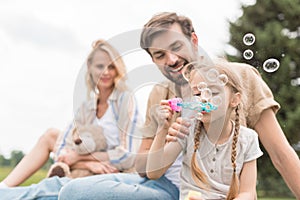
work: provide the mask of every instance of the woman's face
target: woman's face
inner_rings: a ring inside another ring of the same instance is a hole
[[[91,63],[88,67],[89,72],[91,75],[93,80],[97,86],[98,89],[101,90],[106,89],[110,89],[114,87],[114,80],[117,76],[118,74],[116,68],[113,63],[112,60],[107,52],[98,50],[99,51],[96,51],[94,55]]]

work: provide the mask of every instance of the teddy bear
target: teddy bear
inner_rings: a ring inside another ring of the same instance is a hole
[[[76,126],[73,130],[71,135],[72,139],[71,143],[67,143],[65,148],[73,149],[80,155],[88,154],[99,151],[106,151],[107,147],[106,139],[100,126],[92,125],[85,125],[83,126]],[[93,175],[93,173],[87,169],[72,169],[66,164],[62,162],[55,162],[50,168],[48,172],[47,177],[57,176],[61,177],[65,177],[73,178],[82,177],[86,176]]]

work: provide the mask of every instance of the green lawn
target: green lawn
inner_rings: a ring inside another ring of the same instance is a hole
[[[38,183],[41,180],[46,177],[47,171],[45,170],[39,170],[39,171],[35,173],[35,174],[22,184],[22,186],[25,186],[30,185],[34,183]],[[11,170],[13,168],[7,167],[0,167],[0,181],[4,179]],[[258,198],[258,200],[294,200],[296,199],[290,198]]]
[[[295,200],[297,199],[289,198],[258,198],[258,200]]]
[[[26,181],[21,185],[24,186],[30,185],[34,183],[38,183],[41,180],[46,177],[47,171],[45,170],[40,170],[38,171]],[[11,167],[0,167],[0,181],[4,179],[12,169]]]

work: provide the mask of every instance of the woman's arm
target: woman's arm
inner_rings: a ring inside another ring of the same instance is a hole
[[[105,152],[96,152],[89,154],[81,155],[76,152],[76,151],[68,149],[66,149],[64,153],[59,156],[57,160],[61,162],[63,162],[70,166],[71,166],[80,161],[99,161],[97,162],[109,161],[109,158],[107,153]]]
[[[259,138],[265,148],[270,156],[272,161],[274,165],[281,175],[297,199],[300,199],[300,164],[299,157],[293,149],[289,144],[275,116],[275,114],[271,108],[270,108],[263,111],[258,121],[254,127],[259,136]]]
[[[240,176],[239,180],[240,180],[239,194],[238,195],[235,199],[236,200],[252,200],[256,198],[256,184],[257,176],[256,159],[245,163],[244,163]]]
[[[115,173],[119,172],[117,169],[108,162],[92,161],[78,161],[80,162],[76,162],[73,166],[72,164],[71,169],[87,169],[93,173],[96,174],[100,174]]]

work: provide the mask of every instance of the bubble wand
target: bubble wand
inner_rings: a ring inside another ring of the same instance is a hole
[[[182,102],[184,101],[180,98],[171,98],[173,99],[169,99],[168,102],[172,110],[177,111],[175,112],[179,112],[183,109],[182,108],[193,110],[200,112],[206,112],[208,113],[212,111],[217,109],[217,106],[216,106],[209,102],[202,102],[198,101],[188,102]]]

